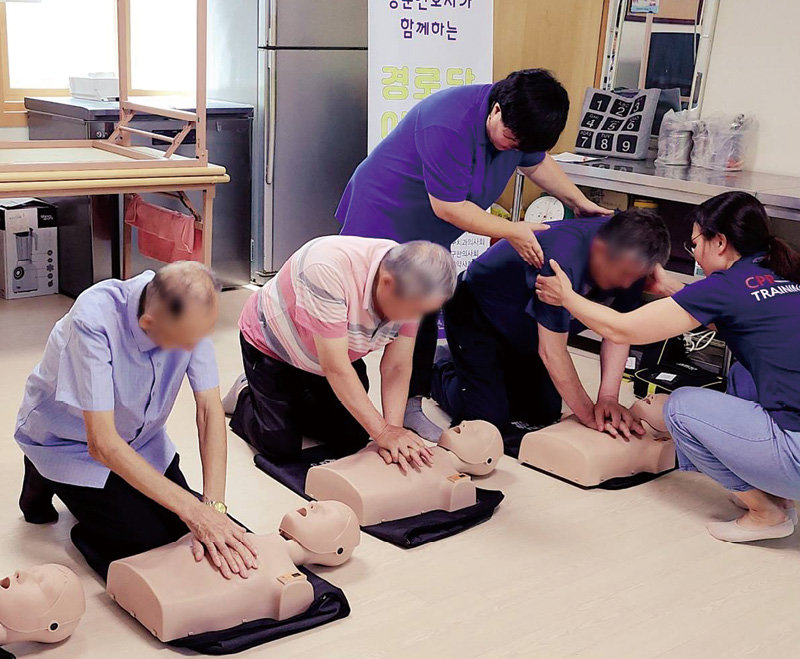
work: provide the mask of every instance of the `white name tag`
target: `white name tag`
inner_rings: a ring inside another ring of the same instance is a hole
[[[669,373],[662,372],[655,376],[655,379],[666,382],[671,382],[676,379],[677,375]]]
[[[624,367],[628,370],[632,370],[636,368],[636,358],[633,356],[629,356],[626,361],[626,366]]]

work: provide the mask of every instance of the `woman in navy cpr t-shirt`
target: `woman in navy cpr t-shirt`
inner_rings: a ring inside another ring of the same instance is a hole
[[[681,388],[671,395],[665,407],[665,420],[675,442],[681,470],[702,472],[735,493],[735,501],[748,512],[735,521],[708,524],[709,532],[717,539],[738,542],[790,536],[798,522],[793,501],[800,498],[800,352],[794,339],[800,328],[800,255],[770,233],[768,216],[762,204],[748,193],[728,192],[706,201],[695,210],[690,249],[708,276],[670,296],[626,314],[595,304],[575,294],[562,270],[554,264],[555,276],[537,280],[537,293],[545,302],[562,305],[588,327],[614,342],[637,344],[650,343],[693,330],[699,325],[713,325],[739,361],[730,372],[728,394],[692,387]]]

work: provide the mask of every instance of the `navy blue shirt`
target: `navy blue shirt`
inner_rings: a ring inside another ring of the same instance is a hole
[[[483,314],[506,340],[523,352],[536,352],[538,348],[538,324],[553,332],[576,334],[585,329],[565,308],[542,303],[535,294],[535,282],[540,270],[527,264],[507,240],[501,240],[471,263],[464,276],[464,281]],[[574,290],[594,301],[608,305],[619,311],[629,311],[639,306],[645,279],[637,281],[630,289],[599,290],[590,275],[588,265],[591,244],[599,229],[608,221],[609,217],[566,219],[553,223],[550,229],[537,235],[547,260],[555,259],[570,279]],[[546,276],[554,274],[547,262],[540,272]]]
[[[341,234],[378,238],[386,238],[401,242],[428,240],[449,248],[452,242],[462,235],[463,230],[435,216],[428,195],[447,202],[470,201],[485,209],[498,199],[516,168],[536,165],[544,159],[544,152],[526,153],[516,150],[497,151],[485,132],[492,84],[452,87],[435,93],[418,103],[356,169],[345,190],[335,215],[342,224]]]
[[[800,325],[800,285],[782,278],[760,264],[765,254],[743,257],[727,270],[715,272],[704,279],[686,287],[671,297],[702,325],[715,324],[719,337],[725,341],[734,355],[751,374],[755,382],[759,402],[783,430],[800,431],[800,352],[795,341]]]

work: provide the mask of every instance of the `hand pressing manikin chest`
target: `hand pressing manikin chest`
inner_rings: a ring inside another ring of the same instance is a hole
[[[107,591],[116,602],[138,620],[155,636],[165,642],[190,635],[230,628],[249,621],[265,618],[284,620],[305,612],[314,600],[313,587],[297,566],[312,564],[335,566],[347,561],[360,541],[360,530],[354,512],[343,504],[333,501],[312,502],[283,516],[278,532],[251,537],[258,550],[258,569],[251,570],[247,579],[235,576],[230,580],[225,580],[207,558],[196,563],[191,550],[191,536],[186,536],[176,542],[111,564],[108,575]]]

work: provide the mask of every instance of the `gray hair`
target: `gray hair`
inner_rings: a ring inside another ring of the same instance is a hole
[[[159,270],[148,285],[145,303],[147,308],[152,304],[162,305],[174,318],[182,315],[188,304],[197,304],[204,307],[210,307],[214,304],[221,289],[221,284],[215,273],[209,268],[201,263],[190,261],[178,261],[166,265]]]
[[[381,263],[382,268],[394,277],[397,295],[404,298],[424,298],[438,296],[448,299],[453,295],[456,283],[456,270],[454,261],[449,251],[440,245],[427,241],[418,240],[395,246],[387,252]]]

